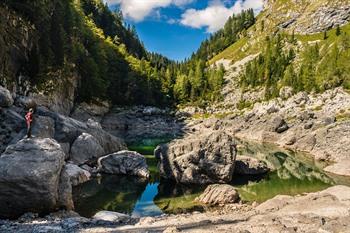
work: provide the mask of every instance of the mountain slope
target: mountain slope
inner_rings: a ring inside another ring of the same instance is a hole
[[[75,102],[102,99],[110,101],[114,104],[126,105],[139,104],[163,104],[166,99],[160,88],[161,84],[159,77],[152,74],[155,69],[147,59],[147,53],[132,27],[125,27],[121,15],[113,13],[99,0],[60,0],[49,1],[45,0],[23,1],[5,0],[0,5],[1,16],[0,31],[0,46],[5,49],[0,50],[0,63],[3,64],[0,74],[0,84],[20,95],[30,95],[35,97],[39,102],[60,112],[68,114],[71,110]]]
[[[350,1],[332,1],[322,0],[316,1],[272,0],[266,2],[265,8],[257,17],[256,23],[248,29],[246,35],[242,37],[235,43],[209,61],[210,64],[225,64],[227,69],[231,70],[225,78],[228,83],[224,88],[225,104],[238,107],[246,107],[255,102],[278,97],[285,87],[290,87],[295,94],[300,91],[315,92],[320,92],[340,86],[350,90],[350,66],[348,62],[350,55],[349,37],[350,33]]]

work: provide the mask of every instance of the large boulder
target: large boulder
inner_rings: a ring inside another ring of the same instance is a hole
[[[246,156],[238,156],[236,159],[234,174],[245,175],[258,175],[267,173],[269,170],[268,166],[264,162],[254,158]]]
[[[9,107],[13,105],[14,101],[9,90],[5,89],[4,87],[0,86],[0,107]]]
[[[26,128],[25,120],[23,115],[17,113],[13,107],[9,108],[6,108],[0,109],[0,153],[2,153],[10,143],[15,143],[22,138],[25,134],[25,126]]]
[[[98,161],[98,168],[100,172],[111,174],[132,175],[149,178],[149,173],[148,168],[145,157],[137,152],[127,151],[122,151],[115,153],[102,157]]]
[[[185,183],[189,184],[194,183],[198,184],[219,183],[226,183],[231,181],[234,170],[234,166],[236,157],[236,145],[234,139],[223,131],[217,131],[199,135],[196,134],[188,136],[183,139],[176,140],[168,144],[164,144],[160,146],[157,151],[157,157],[160,157],[160,172],[162,177],[170,179],[173,179],[179,183]]]
[[[239,195],[237,191],[233,186],[225,184],[212,184],[214,185],[209,185],[205,190],[196,200],[197,201],[207,205],[219,205],[226,204],[235,203],[239,201]]]
[[[89,180],[90,180],[91,175],[89,171],[85,170],[74,164],[68,163],[65,166],[65,171],[66,171],[68,175],[72,186],[76,186]]]
[[[70,160],[72,161],[76,164],[80,165],[92,160],[96,160],[103,155],[104,155],[104,151],[103,149],[97,140],[91,135],[86,133],[82,133],[74,142],[72,145],[70,152]]]
[[[7,218],[17,217],[24,213],[29,212],[44,213],[55,210],[61,207],[66,207],[68,210],[73,208],[72,204],[71,193],[67,192],[70,186],[69,180],[61,176],[63,169],[65,155],[60,146],[56,141],[46,138],[34,138],[30,139],[24,139],[13,145],[9,146],[1,156],[0,161],[0,217]]]
[[[41,116],[34,116],[33,126],[32,131],[32,135],[37,137],[46,138],[53,138],[55,133],[55,123],[53,119],[49,117]]]

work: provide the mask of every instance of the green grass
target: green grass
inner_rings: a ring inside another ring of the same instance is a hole
[[[340,122],[346,121],[350,120],[350,111],[348,111],[342,110],[344,111],[340,111],[336,116],[336,120]]]
[[[221,59],[235,60],[239,60],[240,57],[241,59],[248,55],[245,51],[242,51],[242,47],[248,42],[248,39],[245,37],[236,42],[214,57],[209,61],[209,64],[212,64]]]
[[[323,107],[320,105],[315,107],[312,109],[315,111],[321,111]]]
[[[234,114],[234,112],[224,112],[220,113],[216,113],[212,114],[208,113],[196,113],[192,115],[192,118],[195,119],[208,119],[210,118],[223,119],[229,116]]]

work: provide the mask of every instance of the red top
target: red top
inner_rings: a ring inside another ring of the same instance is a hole
[[[28,125],[32,122],[33,118],[33,113],[32,112],[28,112],[25,117],[26,121]]]

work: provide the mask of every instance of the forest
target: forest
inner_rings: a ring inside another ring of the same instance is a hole
[[[268,99],[274,98],[279,96],[279,91],[282,87],[287,86],[292,87],[295,93],[302,91],[319,93],[329,89],[341,86],[346,89],[350,89],[350,66],[349,62],[350,56],[350,37],[346,32],[342,32],[337,26],[335,38],[328,38],[326,31],[322,41],[312,44],[307,44],[302,51],[297,54],[294,48],[297,42],[294,35],[288,35],[281,33],[274,36],[267,37],[264,50],[257,58],[247,64],[246,68],[241,75],[240,83],[241,87],[247,90],[250,88],[261,87],[265,88],[265,98]]]
[[[88,102],[97,99],[108,100],[117,105],[135,105],[139,104],[164,106],[180,104],[204,104],[220,99],[220,90],[223,84],[224,71],[223,67],[208,66],[207,59],[211,56],[220,52],[240,37],[248,27],[254,23],[254,14],[252,10],[244,11],[240,15],[230,17],[224,28],[215,33],[202,43],[198,51],[189,59],[182,62],[172,61],[159,54],[148,52],[138,37],[135,27],[129,25],[124,21],[122,13],[118,10],[113,11],[100,0],[6,0],[2,2],[36,26],[38,37],[38,42],[31,52],[28,64],[23,64],[23,72],[30,77],[31,83],[39,87],[43,83],[53,78],[51,74],[59,71],[63,74],[68,73],[72,68],[77,70],[80,77],[77,98],[78,102]]]

